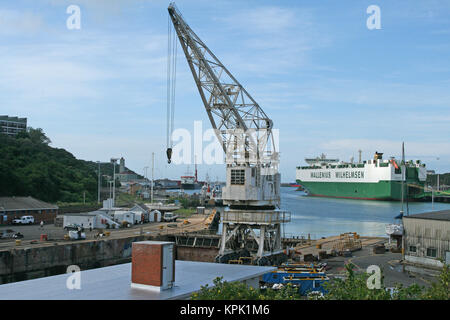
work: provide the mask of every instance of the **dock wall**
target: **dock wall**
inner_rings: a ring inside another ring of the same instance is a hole
[[[20,281],[66,273],[67,267],[71,265],[77,265],[82,270],[84,270],[118,264],[131,262],[131,257],[132,243],[136,241],[152,240],[165,241],[174,241],[174,237],[165,235],[154,236],[144,235],[137,236],[111,239],[107,238],[99,240],[91,240],[67,243],[61,242],[43,245],[15,247],[5,250],[0,251],[0,284]],[[178,244],[176,247],[176,259],[181,260],[208,262],[213,262],[218,252],[218,248],[214,247],[200,247],[189,245],[182,245]]]
[[[54,245],[17,247],[6,250],[0,251],[0,284],[25,280],[65,273],[69,265],[77,265],[83,270],[130,262],[132,242],[147,240],[156,240],[148,236],[135,236],[130,237],[111,239],[84,241],[80,242],[62,243],[54,243]],[[166,240],[159,238],[158,240]]]

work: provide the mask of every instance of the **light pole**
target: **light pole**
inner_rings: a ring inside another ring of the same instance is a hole
[[[152,152],[152,172],[151,189],[151,202],[153,205],[153,195],[154,185],[153,187],[154,181],[154,152]]]
[[[109,187],[109,193],[110,195],[109,197],[111,200],[112,196],[112,187],[113,181],[108,181]]]
[[[440,190],[439,175],[439,173],[437,173],[437,189],[438,193]],[[438,161],[441,159],[438,157],[435,159]]]
[[[96,161],[98,165],[98,203],[102,202],[101,201],[101,174],[100,165],[102,164],[106,164],[109,162],[106,162]],[[104,175],[103,175],[104,177],[106,176]]]
[[[100,178],[101,180],[100,176],[101,178],[100,173],[100,161],[97,161],[98,167],[98,203],[100,203],[100,191],[101,185]]]
[[[113,205],[115,208],[115,187],[116,177],[115,166],[118,159],[119,161],[119,158],[111,158],[111,162],[113,163],[113,197],[112,195],[113,199]]]
[[[143,199],[145,199],[145,196],[146,195],[148,194],[148,178],[147,169],[150,167],[146,166],[143,168],[144,172],[144,176],[145,186],[145,195],[143,196]]]

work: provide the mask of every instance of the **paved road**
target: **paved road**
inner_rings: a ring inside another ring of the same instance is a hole
[[[110,232],[110,238],[117,238],[134,236],[141,234],[141,227],[143,234],[151,235],[179,233],[184,232],[189,232],[201,230],[207,227],[205,224],[207,215],[193,215],[186,219],[182,218],[174,224],[166,222],[150,223],[139,225],[135,225],[130,228],[120,229],[114,229],[104,230]],[[53,241],[43,242],[38,241],[38,244],[32,244],[33,246],[42,245],[54,245],[54,241],[69,241],[64,240],[64,235],[68,233],[61,227],[57,227],[52,224],[44,225],[42,229],[38,224],[33,225],[20,225],[0,226],[0,233],[3,233],[4,230],[11,229],[24,235],[21,246],[28,245],[32,241],[40,240],[40,234],[47,234],[49,240],[53,240]],[[15,240],[11,239],[0,239],[0,250],[16,247]],[[95,230],[91,232],[89,230],[85,230],[87,240],[93,240],[98,231]],[[188,220],[189,224],[184,225],[183,220]],[[174,226],[176,223],[176,227],[169,227],[169,225]]]

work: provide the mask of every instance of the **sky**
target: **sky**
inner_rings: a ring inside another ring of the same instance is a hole
[[[295,166],[304,165],[304,157],[315,157],[321,154],[347,161],[358,158],[358,149],[362,150],[362,159],[371,159],[375,151],[400,158],[403,140],[407,159],[420,159],[431,170],[441,173],[450,171],[450,2],[401,0],[307,1],[258,0],[252,1],[217,0],[182,0],[175,3],[188,24],[254,98],[279,129],[280,169],[283,183],[295,181]],[[22,0],[12,1],[0,0],[0,114],[28,118],[28,126],[43,128],[52,141],[52,146],[66,149],[79,159],[108,162],[111,157],[125,157],[127,167],[141,174],[151,165],[152,151],[155,155],[155,178],[178,178],[194,168],[183,164],[166,164],[166,110],[168,1],[156,0]],[[178,49],[174,128],[184,128],[193,133],[194,121],[202,121],[203,131],[211,127],[182,50]],[[225,166],[199,164],[199,178],[224,179]],[[366,8],[376,4],[380,9],[380,29],[369,29],[366,22],[372,15]],[[80,29],[68,29],[67,21],[73,13],[66,10],[71,4],[80,7]]]

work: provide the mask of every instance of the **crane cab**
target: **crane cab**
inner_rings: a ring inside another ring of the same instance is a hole
[[[224,204],[228,205],[232,208],[244,208],[253,207],[261,209],[273,209],[279,206],[280,200],[280,173],[275,173],[263,174],[266,173],[260,166],[253,166],[244,164],[240,165],[235,164],[227,166],[226,177],[226,185],[222,191],[222,196]]]

